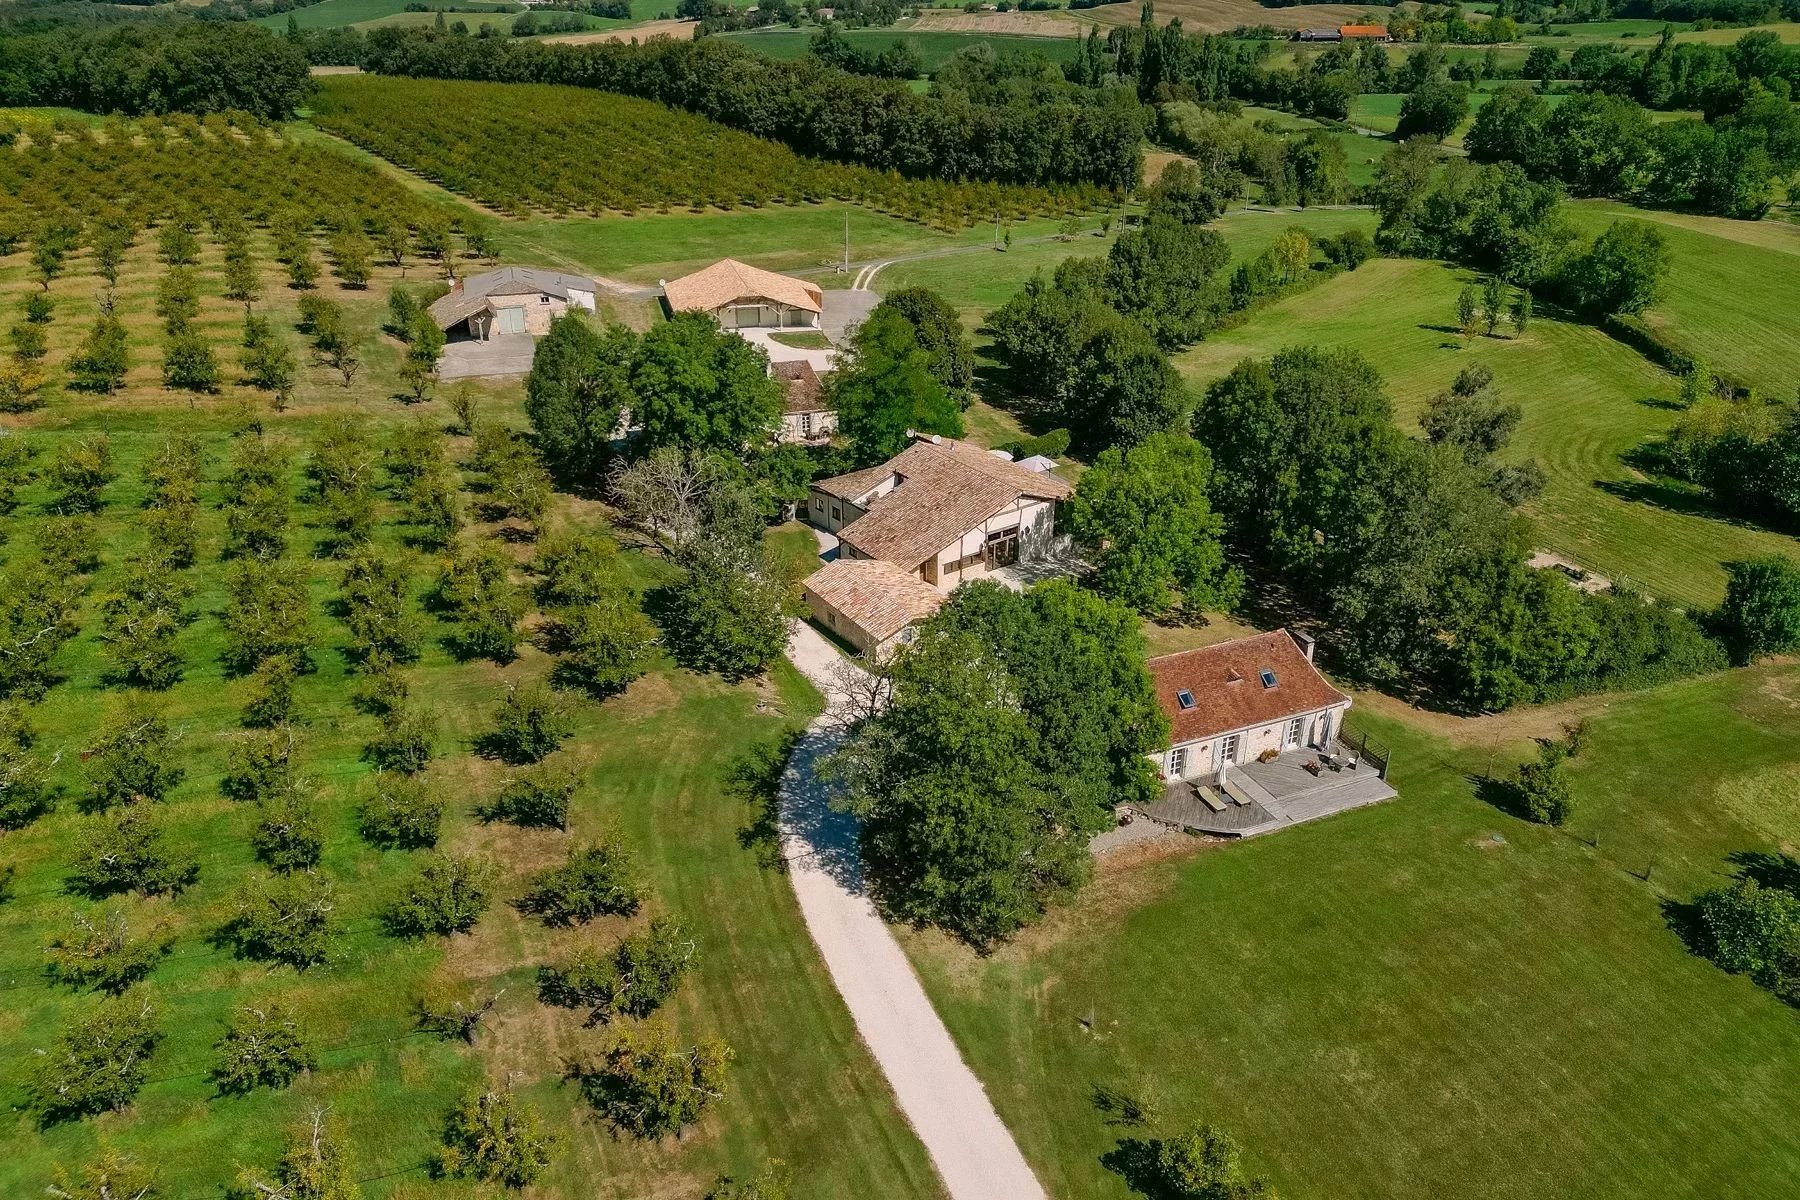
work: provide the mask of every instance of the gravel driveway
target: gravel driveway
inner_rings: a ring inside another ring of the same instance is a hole
[[[856,818],[830,810],[827,790],[814,771],[819,760],[840,747],[846,734],[828,710],[799,741],[782,780],[781,833],[790,878],[806,924],[861,1035],[893,1089],[900,1108],[921,1139],[952,1200],[1045,1200],[1045,1193],[937,1015],[899,945],[864,891],[858,853]],[[832,701],[834,669],[841,657],[819,632],[803,622],[794,622],[788,653],[795,665]]]

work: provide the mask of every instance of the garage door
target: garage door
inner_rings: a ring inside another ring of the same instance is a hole
[[[510,306],[497,309],[496,317],[496,331],[500,333],[525,333],[525,312],[523,307]]]

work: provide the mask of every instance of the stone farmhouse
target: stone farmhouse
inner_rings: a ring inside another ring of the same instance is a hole
[[[944,602],[944,594],[912,573],[883,560],[839,558],[804,580],[801,593],[814,620],[850,644],[858,653],[881,659],[912,640],[914,623],[932,616]]]
[[[764,328],[819,328],[823,310],[823,291],[807,281],[757,268],[732,259],[724,259],[688,276],[662,282],[664,297],[671,313],[702,312],[714,317],[723,329]]]
[[[1345,732],[1344,721],[1352,699],[1329,682],[1313,663],[1313,639],[1279,630],[1149,659],[1148,665],[1157,700],[1172,726],[1171,745],[1155,757],[1166,786],[1163,799],[1142,814],[1161,823],[1220,836],[1248,836],[1395,796],[1386,782],[1387,754],[1377,743]]]
[[[783,443],[814,444],[826,441],[837,431],[837,416],[826,398],[822,379],[808,361],[798,360],[771,363],[771,375],[783,384],[785,395],[781,426],[776,441]]]
[[[552,320],[573,308],[596,311],[597,282],[588,277],[528,267],[507,266],[453,282],[451,291],[430,305],[428,312],[439,328],[454,336],[462,335],[481,341],[503,334],[528,334],[536,338],[547,334]]]
[[[858,647],[889,644],[902,630],[892,620],[894,612],[912,612],[911,621],[928,614],[924,588],[943,596],[965,581],[980,579],[1044,555],[1054,539],[1054,506],[1071,493],[1070,485],[1050,473],[1029,470],[1004,455],[948,438],[921,436],[898,455],[884,464],[815,482],[798,515],[814,527],[839,536],[839,561],[805,581],[806,600],[819,620]],[[888,599],[876,595],[884,584],[896,590],[905,579],[904,598]],[[828,574],[835,565],[874,561],[883,567],[853,567]]]

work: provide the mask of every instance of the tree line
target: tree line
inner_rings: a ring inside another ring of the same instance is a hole
[[[906,176],[1029,184],[1088,183],[1126,193],[1136,187],[1141,169],[1142,109],[1133,101],[1113,102],[1081,92],[1007,103],[914,93],[898,82],[851,74],[809,60],[775,61],[720,39],[570,46],[504,43],[431,30],[384,28],[368,33],[362,63],[376,73],[443,78],[574,84],[658,101],[785,144],[803,154],[895,171]]]
[[[101,113],[215,113],[237,110],[271,121],[291,118],[309,93],[311,82],[306,58],[298,49],[259,27],[235,23],[156,21],[112,25],[68,24],[37,32],[0,37],[0,105],[65,106]]]

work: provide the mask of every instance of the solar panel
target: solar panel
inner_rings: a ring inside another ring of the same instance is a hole
[[[1178,692],[1178,703],[1183,710],[1192,709],[1195,705],[1195,700],[1190,690],[1183,689]]]
[[[1276,685],[1277,680],[1274,670],[1267,668],[1263,668],[1260,672],[1260,677],[1262,685],[1266,688],[1270,688]]]

